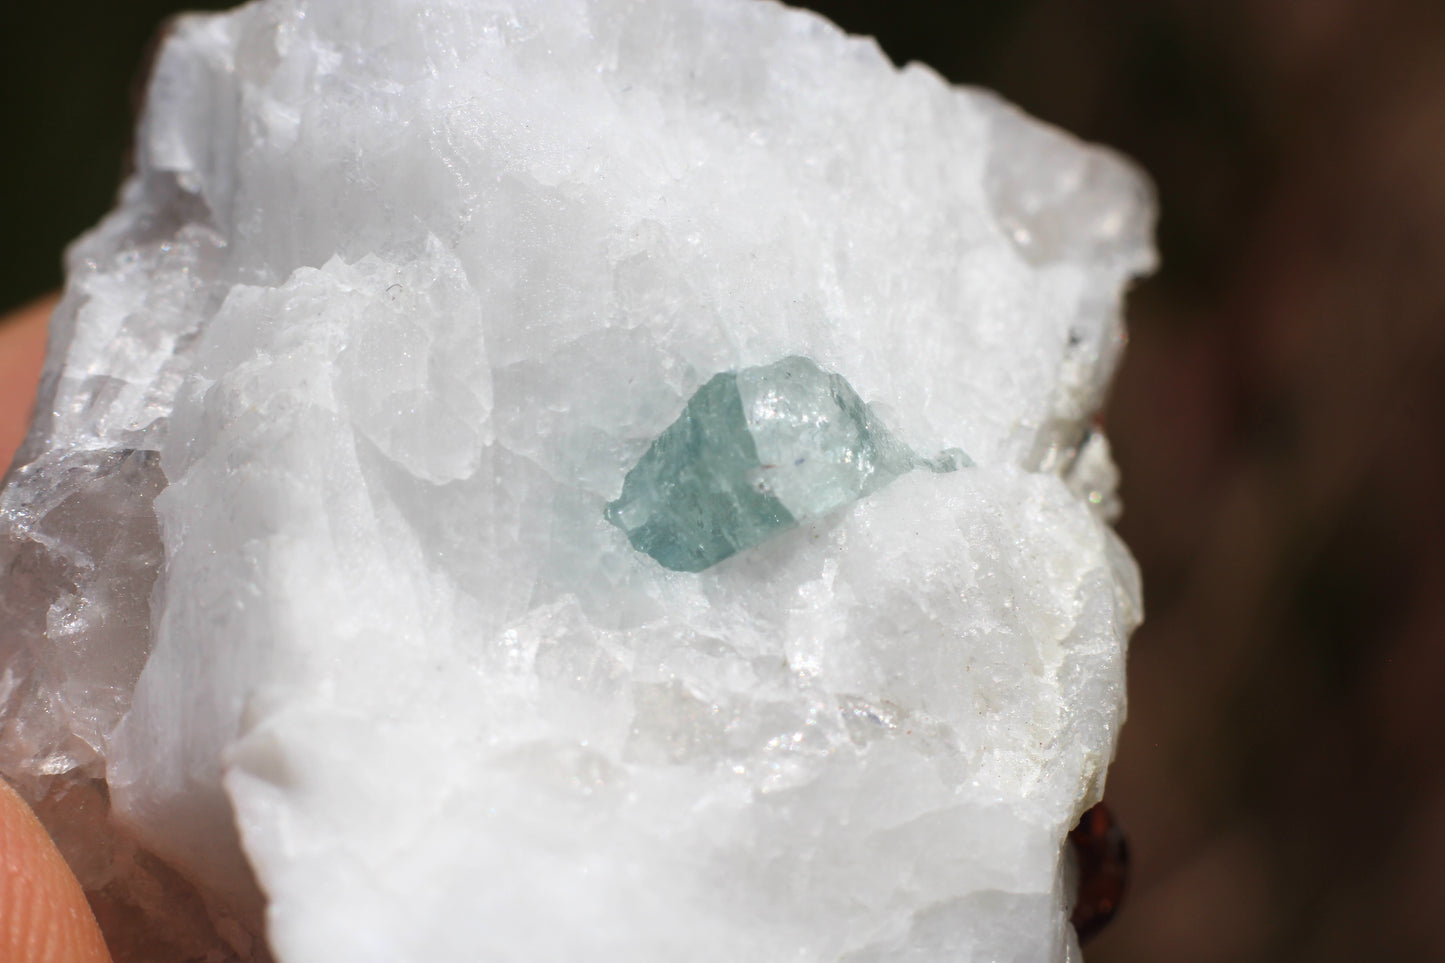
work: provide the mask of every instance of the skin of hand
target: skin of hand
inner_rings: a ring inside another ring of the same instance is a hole
[[[7,963],[109,963],[111,957],[81,887],[36,817],[9,785],[0,778],[0,961]],[[47,321],[56,301],[53,297],[37,301],[0,320],[0,467],[7,467],[26,431],[43,360]]]
[[[39,379],[45,347],[48,320],[57,300],[53,295],[32,302],[0,320],[0,474],[7,468],[27,429]]]

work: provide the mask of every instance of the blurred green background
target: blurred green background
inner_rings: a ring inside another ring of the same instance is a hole
[[[1148,619],[1130,650],[1131,713],[1107,796],[1134,844],[1135,880],[1120,919],[1086,951],[1090,963],[1178,963],[1445,959],[1437,918],[1445,902],[1445,547],[1445,388],[1445,4],[1435,0],[1014,0],[1010,2],[820,0],[812,5],[854,32],[873,34],[896,61],[923,60],[956,82],[989,85],[1036,115],[1134,156],[1160,187],[1162,268],[1130,300],[1132,342],[1106,418],[1125,477],[1122,531],[1144,568]],[[58,286],[60,249],[111,204],[128,137],[131,83],[155,25],[179,5],[151,0],[4,1],[0,45],[7,137],[0,163],[5,258],[0,258],[0,309]]]

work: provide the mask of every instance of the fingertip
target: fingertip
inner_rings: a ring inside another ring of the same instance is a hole
[[[4,780],[0,778],[0,959],[12,963],[110,963],[111,958],[81,887],[45,831],[27,805]]]
[[[0,474],[4,473],[27,431],[45,352],[48,321],[58,299],[54,294],[33,301],[0,320]]]

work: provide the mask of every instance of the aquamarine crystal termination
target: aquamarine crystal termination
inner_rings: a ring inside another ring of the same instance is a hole
[[[670,570],[699,572],[807,519],[819,517],[854,502],[916,467],[949,472],[968,462],[962,452],[951,450],[932,460],[920,458],[882,426],[846,380],[803,357],[792,356],[775,363],[716,375],[694,394],[679,417],[660,434],[625,479],[621,496],[606,507],[606,518],[626,532],[632,545]]]

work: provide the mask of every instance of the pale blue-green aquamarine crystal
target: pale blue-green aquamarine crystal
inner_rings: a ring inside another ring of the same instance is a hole
[[[606,518],[626,532],[632,545],[669,569],[696,573],[809,518],[819,517],[856,501],[916,467],[949,472],[969,463],[962,451],[948,450],[934,460],[921,458],[894,437],[878,420],[846,380],[803,357],[791,356],[773,364],[717,374],[691,397],[680,417],[661,433],[626,477],[620,498],[606,506]]]

